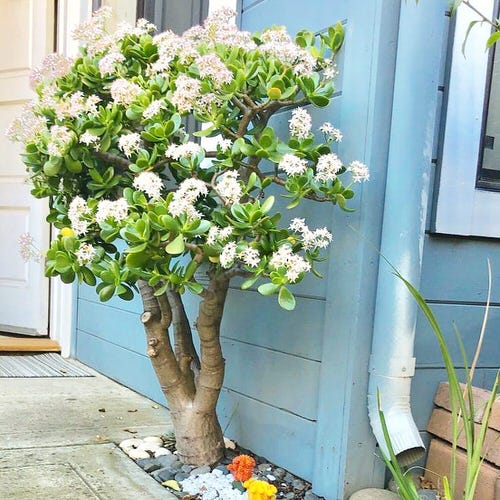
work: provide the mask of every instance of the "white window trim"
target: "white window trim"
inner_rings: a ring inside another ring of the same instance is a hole
[[[472,10],[463,5],[457,12],[449,84],[448,98],[439,183],[433,223],[433,230],[438,233],[468,236],[500,237],[500,193],[476,188],[476,177],[483,121],[483,114],[489,53],[485,51],[485,44],[492,29],[486,24],[476,24],[470,31],[465,47],[465,58],[461,48],[470,22],[479,19]],[[474,3],[484,15],[492,15],[494,7],[494,0],[479,0]]]

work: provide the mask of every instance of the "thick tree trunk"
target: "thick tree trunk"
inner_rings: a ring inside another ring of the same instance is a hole
[[[183,463],[200,466],[201,465],[213,465],[223,457],[225,449],[222,432],[216,413],[215,408],[207,411],[202,411],[195,405],[190,407],[186,406],[180,410],[171,409],[171,417],[175,431],[176,443],[176,447],[178,456]]]
[[[159,296],[154,296],[154,289],[143,280],[138,283],[144,307],[144,312],[141,317],[148,341],[148,353],[161,387],[167,399],[173,424],[178,455],[182,462],[194,465],[214,464],[223,458],[225,448],[221,428],[216,415],[216,406],[224,378],[224,362],[220,341],[220,326],[229,283],[229,277],[211,275],[209,285],[202,295],[196,326],[200,341],[200,359],[194,348],[191,330],[180,295],[172,290]],[[172,325],[174,339],[173,346],[168,331]]]

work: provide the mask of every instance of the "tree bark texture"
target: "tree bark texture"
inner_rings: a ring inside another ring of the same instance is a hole
[[[216,406],[224,378],[224,361],[220,341],[220,327],[229,284],[229,277],[222,275],[210,275],[209,284],[203,292],[195,325],[200,341],[200,356],[193,344],[192,331],[183,304],[181,295],[176,291],[170,289],[158,296],[154,295],[155,290],[146,281],[139,281],[138,285],[144,308],[141,318],[146,333],[148,348],[147,353],[150,358],[161,388],[167,399],[173,424],[178,455],[182,462],[194,465],[214,464],[224,456],[224,445],[222,431],[216,415]],[[173,341],[169,333],[171,329]]]

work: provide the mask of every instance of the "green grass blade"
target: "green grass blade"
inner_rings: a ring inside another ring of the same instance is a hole
[[[385,417],[381,405],[381,398],[380,393],[377,389],[377,397],[378,411],[385,442],[389,453],[389,458],[381,451],[384,462],[391,473],[398,488],[399,495],[405,500],[418,500],[420,498],[415,485],[411,476],[407,476],[401,467],[394,452]]]

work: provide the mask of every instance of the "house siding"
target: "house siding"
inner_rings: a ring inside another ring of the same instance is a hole
[[[491,264],[493,288],[486,332],[474,379],[474,385],[487,389],[491,388],[500,363],[500,351],[498,339],[500,328],[500,244],[499,240],[443,236],[430,234],[426,238],[424,250],[424,258],[421,282],[421,292],[437,318],[449,346],[456,367],[463,366],[462,357],[456,337],[454,325],[459,329],[470,364],[473,358],[480,333],[486,304],[488,284],[487,259]],[[412,390],[412,401],[418,402],[413,408],[415,419],[425,441],[429,441],[425,429],[433,407],[432,399],[440,382],[446,380],[446,373],[437,342],[425,318],[420,314],[417,323],[415,350],[417,361],[417,368]]]

